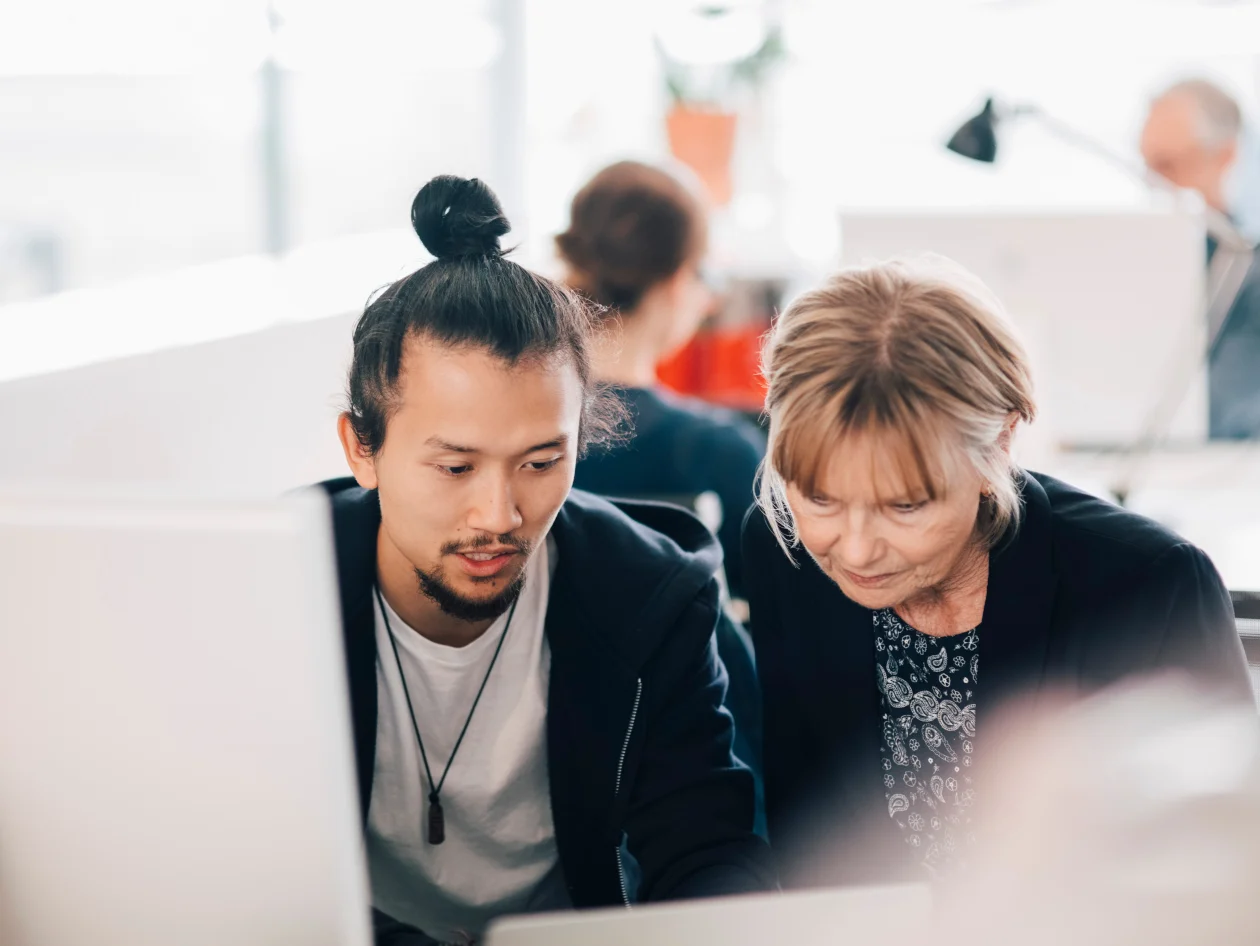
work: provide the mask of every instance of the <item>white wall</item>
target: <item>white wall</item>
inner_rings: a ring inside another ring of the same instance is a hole
[[[279,491],[347,472],[335,430],[357,312],[272,328],[206,343],[130,357],[0,384],[0,412],[5,434],[0,443],[0,479],[12,481],[150,482],[219,490]]]
[[[842,259],[854,264],[892,257],[940,253],[977,275],[1005,308],[1031,357],[1040,419],[1034,427],[1050,447],[1123,447],[1143,438],[1151,414],[1169,396],[1179,399],[1165,432],[1175,442],[1199,443],[1207,435],[1206,375],[1201,369],[1206,323],[1203,313],[1204,229],[1196,212],[1076,211],[1060,207],[1024,212],[967,209],[956,211],[855,211],[842,214]]]
[[[112,0],[42,0],[38,3],[0,3],[0,242],[9,227],[19,242],[37,234],[53,237],[59,247],[62,289],[93,287],[260,251],[265,247],[263,84],[258,68],[269,48],[267,0]],[[439,172],[492,177],[491,90],[481,44],[464,29],[483,5],[475,0],[369,0],[346,4],[302,1],[275,4],[283,21],[277,52],[284,66],[279,127],[292,246],[407,224],[410,203],[421,183]],[[0,244],[0,301],[17,301],[33,291]]]

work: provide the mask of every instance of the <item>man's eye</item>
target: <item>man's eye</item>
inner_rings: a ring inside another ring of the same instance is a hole
[[[551,469],[557,465],[561,458],[558,457],[543,461],[532,461],[526,464],[532,470],[540,472]]]
[[[439,465],[438,469],[445,474],[452,476],[460,476],[466,473],[472,469],[470,465],[457,465],[453,466]]]

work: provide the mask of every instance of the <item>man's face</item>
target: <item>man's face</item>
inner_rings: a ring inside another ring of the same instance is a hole
[[[1209,205],[1224,212],[1224,185],[1225,177],[1236,155],[1236,144],[1232,143],[1210,147],[1201,141],[1197,106],[1188,96],[1171,95],[1153,103],[1142,132],[1140,146],[1145,164],[1149,169],[1178,186],[1198,191]]]
[[[352,464],[360,486],[378,489],[382,514],[381,559],[402,560],[414,570],[421,590],[450,615],[470,621],[487,620],[506,610],[519,592],[528,558],[543,541],[572,486],[583,400],[581,381],[571,360],[561,357],[525,358],[512,366],[483,349],[450,347],[418,337],[405,345],[395,411],[389,420],[383,448],[372,458]]]

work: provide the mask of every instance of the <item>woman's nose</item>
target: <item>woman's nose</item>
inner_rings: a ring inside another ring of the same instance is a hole
[[[851,521],[840,536],[834,547],[837,556],[844,567],[860,572],[875,562],[881,553],[880,543],[868,520]]]

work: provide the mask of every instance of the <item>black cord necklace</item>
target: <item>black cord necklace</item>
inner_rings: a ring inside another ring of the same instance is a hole
[[[435,784],[416,719],[405,675],[398,651],[398,647],[378,585],[375,591],[390,641],[403,689],[414,733],[421,755],[429,788],[428,843],[435,845],[441,845],[445,839],[445,820],[440,798],[440,794],[457,752],[461,745],[496,662],[513,619],[517,604],[515,600],[508,614],[508,618],[484,677],[440,778]]]

